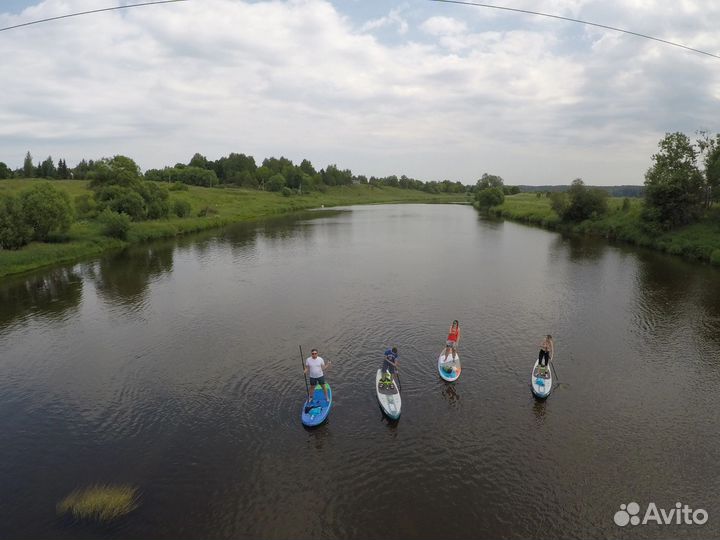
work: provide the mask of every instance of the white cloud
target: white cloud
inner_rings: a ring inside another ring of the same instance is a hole
[[[238,0],[206,0],[93,15],[0,33],[4,81],[0,103],[0,160],[19,167],[27,149],[36,157],[65,157],[70,162],[124,152],[146,169],[188,160],[197,150],[213,159],[233,151],[251,154],[260,160],[270,155],[310,159],[318,168],[334,162],[359,174],[405,174],[423,179],[449,178],[472,182],[484,171],[500,174],[510,183],[565,182],[579,175],[591,183],[640,183],[658,139],[665,131],[707,129],[719,132],[720,61],[625,35],[544,19],[493,15],[491,26],[477,8],[431,4],[428,16],[420,17],[405,3],[370,24],[344,14],[332,2],[320,0],[249,2]],[[668,11],[660,2],[638,2],[635,8],[591,0],[571,2],[556,0],[536,4],[526,1],[527,8],[599,19],[718,51],[720,40],[711,23],[720,8],[698,2],[706,16],[700,17],[684,7],[671,25],[664,17]],[[88,9],[89,1],[42,2],[19,17],[0,16],[0,24]],[[383,26],[407,32],[389,42],[374,31]]]
[[[397,26],[398,33],[402,35],[407,33],[409,26],[406,20],[402,16],[403,8],[395,8],[390,11],[388,15],[368,21],[361,27],[362,31],[371,31],[390,26]]]
[[[460,34],[467,32],[467,26],[464,22],[451,17],[439,16],[429,17],[421,26],[421,29],[430,34],[436,36],[443,36]]]

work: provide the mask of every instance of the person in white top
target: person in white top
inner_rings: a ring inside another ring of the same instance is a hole
[[[308,357],[305,361],[304,373],[309,374],[310,380],[310,385],[309,390],[308,403],[312,401],[316,384],[320,384],[324,392],[326,401],[329,401],[328,391],[325,382],[323,369],[328,369],[332,362],[325,363],[324,359],[318,355],[318,349],[311,349],[311,357]]]

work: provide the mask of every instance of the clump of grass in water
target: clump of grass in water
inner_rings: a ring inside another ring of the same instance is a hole
[[[118,486],[96,485],[87,488],[73,491],[57,505],[57,511],[59,515],[71,513],[75,519],[94,520],[101,522],[109,522],[127,514],[137,508],[137,488],[125,485]]]

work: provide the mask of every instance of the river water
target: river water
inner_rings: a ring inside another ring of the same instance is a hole
[[[514,223],[482,220],[471,207],[454,205],[396,205],[309,212],[136,247],[93,261],[0,281],[0,538],[671,538],[715,538],[720,536],[720,412],[720,273],[715,269],[596,240],[571,238]],[[140,508],[112,525],[81,524],[56,516],[55,505],[73,489],[96,484],[132,484],[140,489]],[[327,374],[335,397],[329,422],[313,431],[301,427],[300,410],[305,391],[298,346],[315,347],[333,364]],[[374,376],[385,348],[394,344],[400,352],[403,411],[398,423],[385,421],[374,396]],[[707,524],[617,526],[612,517],[631,501],[641,506],[640,518],[651,502],[668,511],[678,502],[708,512]],[[542,335],[555,336],[557,386],[545,403],[534,400],[528,378]],[[452,319],[460,319],[463,374],[455,384],[444,383],[437,374],[436,359]]]

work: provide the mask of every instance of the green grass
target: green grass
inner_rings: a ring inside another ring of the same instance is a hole
[[[681,256],[690,259],[705,261],[715,265],[720,265],[720,209],[715,208],[700,222],[668,232],[654,233],[647,228],[641,219],[642,199],[630,198],[630,206],[626,211],[622,210],[623,198],[609,198],[609,213],[599,218],[589,219],[577,224],[563,224],[557,214],[552,210],[549,197],[538,197],[533,193],[522,193],[511,196],[506,196],[503,204],[490,210],[491,215],[529,223],[555,230],[572,233],[605,237],[610,240],[617,240]]]
[[[170,191],[170,201],[181,199],[189,202],[192,209],[191,217],[157,220],[133,223],[128,233],[128,241],[123,241],[102,236],[100,224],[93,220],[82,220],[74,223],[62,242],[50,243],[34,242],[16,251],[0,250],[0,277],[23,272],[49,265],[72,262],[83,258],[95,256],[107,250],[121,248],[133,243],[185,234],[241,221],[246,221],[279,214],[313,208],[362,204],[457,202],[467,201],[465,194],[430,194],[418,191],[387,187],[375,187],[367,185],[329,187],[326,192],[312,192],[308,194],[286,197],[281,194],[234,188],[206,188],[191,186],[188,191]],[[55,181],[51,184],[68,192],[72,200],[79,195],[92,193],[87,187],[87,182],[78,180]],[[42,180],[13,180],[0,180],[0,193],[17,193]],[[205,217],[197,217],[200,210],[207,207],[217,211]]]
[[[57,514],[62,515],[71,514],[76,520],[89,520],[101,522],[110,522],[129,513],[138,507],[137,489],[130,486],[118,486],[96,485],[80,490],[75,490],[61,501],[57,506]]]
[[[503,204],[490,209],[490,213],[498,217],[502,217],[514,220],[527,222],[545,227],[552,227],[560,222],[559,218],[550,205],[550,199],[543,196],[538,198],[534,193],[521,193],[516,195],[506,196]]]

